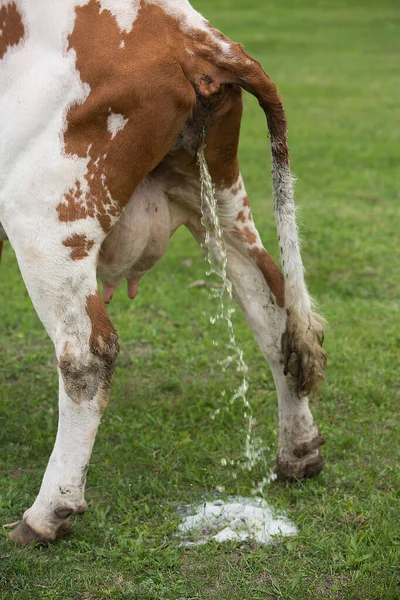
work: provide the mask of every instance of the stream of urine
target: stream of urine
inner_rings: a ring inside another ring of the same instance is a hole
[[[243,469],[251,470],[258,463],[265,460],[265,454],[267,450],[263,445],[261,439],[254,435],[255,420],[253,416],[253,412],[247,397],[249,382],[247,376],[248,369],[243,356],[243,352],[236,339],[232,319],[232,285],[227,275],[227,267],[228,257],[222,228],[219,219],[216,195],[205,157],[205,134],[198,150],[197,161],[200,171],[202,224],[205,230],[205,241],[203,246],[206,252],[206,258],[209,264],[207,275],[215,275],[223,282],[221,287],[211,289],[210,297],[217,300],[218,311],[215,316],[210,317],[210,321],[213,325],[218,321],[225,321],[229,339],[227,346],[228,356],[220,361],[221,368],[224,372],[230,365],[234,365],[241,379],[239,386],[234,390],[229,400],[231,404],[240,399],[244,406],[244,417],[246,421],[245,460],[241,462]],[[217,409],[212,417],[213,419],[221,410]],[[267,482],[267,478],[263,482],[264,486]],[[236,478],[235,471],[232,476]],[[216,341],[214,345],[220,345]],[[256,491],[260,492],[259,486]]]

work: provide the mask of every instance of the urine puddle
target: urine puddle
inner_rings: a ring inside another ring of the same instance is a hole
[[[181,514],[182,520],[178,528],[182,541],[180,546],[187,548],[199,546],[213,540],[219,543],[230,541],[239,542],[256,542],[262,545],[267,545],[272,543],[276,537],[297,536],[297,527],[287,516],[284,512],[278,512],[273,510],[264,499],[256,497],[250,498],[234,496],[224,500],[218,500],[195,505],[187,505],[180,508],[178,512]]]

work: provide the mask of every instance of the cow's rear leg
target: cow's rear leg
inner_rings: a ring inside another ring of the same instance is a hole
[[[323,465],[323,460],[318,448],[323,442],[310,411],[307,397],[299,397],[291,380],[291,375],[284,370],[284,357],[280,341],[286,329],[286,311],[278,305],[278,299],[273,293],[265,276],[272,268],[273,263],[261,245],[258,264],[239,247],[229,243],[227,273],[232,283],[234,297],[242,309],[263,354],[269,363],[274,379],[277,391],[279,414],[279,443],[277,456],[276,471],[279,479],[298,479],[319,473]]]
[[[300,397],[296,392],[296,383],[290,371],[285,368],[286,359],[282,342],[287,330],[287,315],[284,306],[284,284],[282,274],[264,248],[252,218],[250,207],[240,176],[237,183],[229,189],[217,191],[220,220],[224,230],[228,258],[227,267],[227,274],[232,284],[234,298],[242,309],[263,354],[269,363],[277,389],[279,412],[279,442],[276,467],[276,472],[279,479],[298,479],[317,474],[322,470],[323,461],[319,448],[323,441],[311,414],[307,397]],[[198,220],[193,219],[188,226],[199,242],[203,243],[203,232]],[[299,363],[298,357],[294,354],[293,363]]]
[[[86,509],[84,494],[86,475],[94,441],[102,413],[107,403],[109,386],[118,349],[118,338],[104,308],[97,289],[96,272],[96,261],[101,235],[92,222],[87,231],[97,232],[98,243],[94,234],[91,238],[73,231],[66,236],[58,235],[53,226],[49,236],[43,227],[41,237],[32,237],[33,226],[22,235],[21,231],[13,237],[10,226],[10,238],[17,255],[22,274],[35,307],[54,344],[58,362],[59,378],[59,422],[56,440],[38,495],[32,506],[25,512],[22,522],[9,533],[11,539],[22,545],[53,540],[68,529],[68,517],[73,514],[82,514]]]

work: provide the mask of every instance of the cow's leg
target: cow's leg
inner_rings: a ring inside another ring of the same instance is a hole
[[[269,363],[276,385],[279,407],[279,443],[276,470],[279,479],[298,479],[319,473],[323,465],[323,460],[318,448],[323,442],[309,408],[308,398],[297,396],[295,382],[290,374],[284,371],[284,352],[282,342],[287,326],[287,315],[284,306],[284,285],[282,275],[264,248],[253,221],[248,200],[241,176],[231,188],[217,190],[217,196],[221,223],[223,227],[228,258],[227,267],[227,274],[232,284],[234,298],[242,309],[263,354]],[[198,217],[191,220],[188,227],[201,244],[204,240],[204,234]],[[293,363],[298,364],[297,356],[293,356]]]
[[[298,397],[290,375],[284,372],[284,359],[281,342],[286,329],[286,311],[279,306],[263,273],[264,268],[269,269],[270,265],[263,247],[259,246],[261,257],[259,265],[244,251],[233,244],[228,244],[228,263],[227,268],[228,276],[232,283],[234,297],[242,309],[263,354],[269,363],[277,389],[279,413],[279,441],[276,470],[279,479],[297,479],[319,473],[323,465],[323,460],[318,449],[323,441],[313,420],[307,397]],[[261,264],[264,259],[266,264]]]
[[[7,228],[18,259],[21,271],[33,303],[55,346],[59,375],[59,423],[55,445],[48,464],[38,496],[31,507],[26,511],[20,524],[10,532],[10,538],[20,544],[49,541],[68,530],[68,517],[73,514],[82,514],[86,508],[84,493],[87,469],[101,415],[107,403],[108,393],[115,358],[118,352],[118,338],[104,308],[97,289],[96,272],[96,262],[99,246],[102,239],[101,228],[89,218],[84,226],[93,234],[90,238],[70,229],[67,236],[58,232],[53,224],[47,228],[40,223],[30,223],[25,232],[21,230],[22,222],[18,222],[18,228]],[[41,231],[40,236],[32,235],[33,231]]]

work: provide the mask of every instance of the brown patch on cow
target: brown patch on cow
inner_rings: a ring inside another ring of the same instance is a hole
[[[258,267],[262,273],[270,289],[275,297],[279,307],[283,308],[285,303],[284,286],[284,279],[281,272],[264,248],[255,247],[249,250],[249,254],[255,261]]]
[[[97,289],[96,293],[89,295],[86,302],[86,312],[90,319],[92,327],[91,334],[89,340],[89,345],[91,352],[95,355],[103,358],[107,358],[108,354],[112,355],[112,363],[115,358],[114,347],[118,342],[118,336],[108,316],[98,290]]]
[[[193,109],[195,102],[195,93],[193,87],[186,78],[166,39],[171,33],[171,39],[183,36],[176,21],[167,16],[158,6],[142,6],[131,32],[121,32],[115,19],[108,10],[102,10],[99,2],[91,0],[86,5],[77,7],[74,28],[68,39],[68,47],[76,52],[76,66],[82,81],[90,85],[90,94],[82,104],[71,106],[66,116],[68,126],[64,135],[65,150],[68,154],[89,159],[84,183],[76,181],[57,208],[59,220],[69,222],[89,217],[97,219],[104,231],[108,232],[128,201],[137,185],[162,159],[174,144],[176,138]],[[127,119],[126,125],[113,136],[108,128],[110,111]],[[149,31],[157,31],[158,35],[149,36]]]
[[[102,9],[98,0],[90,0],[86,5],[77,7],[74,28],[68,39],[68,47],[75,51],[77,69],[83,82],[88,84],[91,93],[83,103],[71,106],[66,115],[67,127],[64,137],[65,152],[89,160],[84,181],[76,181],[58,207],[58,216],[63,222],[96,217],[104,231],[108,232],[140,181],[155,168],[173,147],[177,138],[198,106],[201,124],[195,131],[207,130],[206,157],[215,187],[233,187],[239,176],[237,152],[242,111],[241,86],[257,97],[267,117],[274,157],[280,166],[287,159],[286,122],[281,102],[274,85],[258,63],[244,52],[241,46],[232,42],[210,26],[209,31],[197,30],[183,31],[180,21],[168,15],[159,6],[143,3],[130,32],[122,32],[110,11]],[[113,138],[106,125],[110,112],[121,115],[128,122]],[[219,42],[229,43],[230,53],[223,51]]]
[[[246,226],[242,228],[239,228],[239,227],[235,225],[232,229],[232,231],[233,235],[241,241],[250,245],[254,245],[257,241],[257,237],[255,233],[248,227]]]
[[[23,38],[25,34],[25,31],[21,15],[19,12],[15,2],[14,2],[1,7],[0,8],[0,29],[1,33],[0,40],[0,61],[3,57],[9,48],[18,44]]]
[[[206,146],[205,155],[212,179],[217,188],[233,186],[239,177],[239,167],[237,154],[238,149],[241,119],[243,110],[241,89],[236,86],[229,88],[229,92],[224,98],[223,113],[213,125],[208,129],[206,140]]]
[[[243,206],[246,207],[250,208],[250,203],[248,197],[246,196],[243,200]]]
[[[86,236],[82,234],[73,234],[66,239],[62,242],[64,246],[71,248],[70,256],[72,260],[81,260],[89,256],[89,252],[92,248],[94,244],[94,240],[88,240]]]
[[[250,210],[243,210],[239,212],[236,218],[236,221],[240,221],[238,222],[244,223],[248,221],[252,221],[252,215]]]
[[[120,211],[112,199],[108,197],[109,205],[104,204],[104,194],[108,195],[104,187],[101,189],[101,193],[94,195],[92,185],[94,179],[92,169],[90,167],[84,177],[88,186],[84,193],[81,188],[81,184],[78,179],[64,197],[64,202],[58,205],[57,209],[59,220],[63,222],[69,222],[88,218],[97,218],[104,232],[108,232],[111,227],[111,218],[119,215]]]
[[[236,219],[236,220],[241,222],[243,223],[247,221],[248,220],[247,216],[244,211],[240,211],[237,216]]]
[[[243,185],[242,181],[239,181],[237,185],[233,186],[231,190],[232,195],[237,195],[243,189]]]

